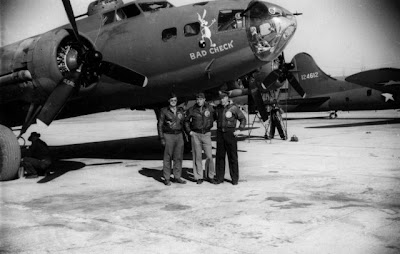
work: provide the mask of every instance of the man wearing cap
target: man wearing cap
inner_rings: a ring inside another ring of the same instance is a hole
[[[229,102],[228,93],[222,92],[220,94],[221,104],[218,105],[216,109],[217,131],[217,140],[216,163],[216,184],[224,183],[225,167],[225,156],[228,155],[230,174],[233,185],[237,185],[239,178],[239,172],[237,148],[237,142],[236,137],[244,128],[246,124],[246,118],[239,108],[235,105]],[[238,131],[236,128],[238,119],[240,123]]]
[[[213,127],[214,117],[214,109],[212,106],[205,102],[205,97],[204,93],[198,93],[196,96],[196,103],[186,111],[185,126],[186,131],[191,137],[193,164],[193,173],[197,184],[201,184],[203,180],[202,153],[203,149],[206,156],[205,169],[205,177],[208,178],[211,183],[214,183],[215,171],[212,155],[211,132],[211,128]]]
[[[163,166],[164,184],[170,187],[171,183],[170,181],[171,169],[171,162],[173,159],[173,172],[176,183],[185,184],[186,182],[185,180],[181,179],[184,144],[182,132],[184,123],[184,112],[183,108],[177,106],[177,96],[172,93],[169,98],[169,106],[161,109],[160,116],[158,122],[158,132],[161,143],[166,148],[164,149]]]
[[[40,139],[40,134],[36,132],[32,132],[28,139],[32,143],[28,150],[29,152],[29,156],[22,158],[21,164],[24,168],[27,173],[27,178],[36,178],[40,175],[45,175],[46,171],[50,166],[52,161],[51,159],[50,152],[49,148],[45,142]]]

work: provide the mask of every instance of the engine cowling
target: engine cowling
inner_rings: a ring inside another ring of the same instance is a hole
[[[0,75],[2,76],[22,70],[28,70],[32,78],[32,87],[33,92],[32,96],[32,100],[43,102],[68,72],[76,70],[80,66],[82,53],[79,46],[73,36],[71,31],[64,29],[59,29],[50,31],[41,35],[29,38],[4,47],[1,50],[2,63],[0,66]],[[94,75],[86,75],[81,79],[80,90],[81,94],[92,90],[98,82],[98,76]],[[87,49],[94,49],[93,43],[81,35],[81,41]]]

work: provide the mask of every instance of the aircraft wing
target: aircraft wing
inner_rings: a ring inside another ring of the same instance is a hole
[[[361,72],[354,74],[344,79],[348,82],[354,83],[363,86],[378,90],[384,92],[395,92],[400,90],[400,69],[392,68],[383,68],[379,69],[375,69]]]

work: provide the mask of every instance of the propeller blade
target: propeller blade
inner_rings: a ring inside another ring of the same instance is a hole
[[[282,71],[278,69],[273,71],[264,79],[262,83],[263,83],[266,88],[267,89],[273,85],[279,78],[282,74]]]
[[[70,79],[64,78],[55,88],[46,101],[44,105],[37,118],[38,119],[47,125],[51,125],[50,124],[61,110],[73,92],[75,87],[76,81],[79,79]]]
[[[141,74],[127,68],[110,62],[104,61],[102,61],[101,66],[101,73],[106,75],[116,80],[126,83],[138,86],[144,87],[146,86],[148,81],[147,77]]]
[[[80,42],[78,30],[76,23],[75,18],[71,4],[69,0],[62,0],[64,7],[65,10],[69,21],[73,29],[74,34],[76,39],[80,45],[82,45],[81,40]]]
[[[255,84],[256,83],[253,83],[249,84],[249,87],[251,95],[256,105],[256,107],[261,116],[261,117],[264,122],[268,120],[268,113],[264,104],[261,93],[260,92]]]
[[[292,73],[290,72],[288,72],[288,78],[287,76],[288,81],[290,84],[295,90],[298,94],[304,98],[306,95],[305,91],[303,89],[300,84],[296,79]]]

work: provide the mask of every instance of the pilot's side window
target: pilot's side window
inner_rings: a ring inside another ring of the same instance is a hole
[[[184,33],[185,37],[194,36],[198,34],[199,34],[200,30],[200,23],[198,22],[194,22],[196,23],[191,23],[184,26]]]
[[[121,9],[125,14],[127,18],[129,18],[139,15],[141,13],[139,9],[136,5],[136,4],[133,3],[133,4],[125,6],[122,8]]]
[[[157,1],[153,2],[149,2],[141,3],[139,5],[144,12],[153,12],[157,11],[161,9],[170,8],[174,7],[172,4],[167,1]]]
[[[367,96],[371,96],[372,95],[372,91],[373,90],[369,89],[367,91]]]
[[[125,19],[127,18],[123,10],[121,9],[120,9],[116,11],[115,19],[116,21],[120,21]]]
[[[218,31],[225,31],[235,29],[239,29],[244,27],[244,20],[241,14],[243,10],[224,10],[219,12],[218,21]]]
[[[115,11],[113,10],[114,11],[107,12],[103,14],[103,25],[106,25],[111,23],[114,22],[115,15]]]
[[[162,40],[166,42],[167,41],[171,39],[175,39],[177,36],[177,29],[175,28],[169,28],[162,31]]]

